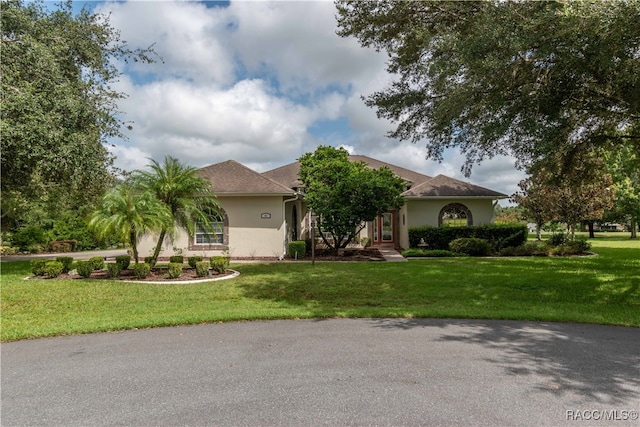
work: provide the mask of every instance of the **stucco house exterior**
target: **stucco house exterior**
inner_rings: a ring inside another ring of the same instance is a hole
[[[207,233],[199,229],[191,238],[184,232],[180,233],[173,242],[166,242],[160,256],[170,256],[179,250],[184,255],[202,255],[206,257],[226,253],[233,258],[271,258],[285,255],[289,241],[305,239],[310,236],[311,218],[304,199],[304,188],[298,177],[300,166],[297,161],[263,173],[259,173],[233,160],[229,160],[199,169],[199,175],[210,180],[222,210],[221,216],[216,218],[215,233]],[[384,213],[374,221],[367,223],[359,236],[369,238],[372,245],[386,245],[404,249],[409,246],[408,231],[410,227],[426,225],[435,226],[467,226],[491,223],[493,219],[493,203],[508,196],[501,193],[442,175],[432,177],[362,155],[351,155],[351,161],[363,161],[376,170],[385,165],[406,182],[405,203],[400,209]],[[151,254],[157,236],[146,236],[139,245],[140,256]]]

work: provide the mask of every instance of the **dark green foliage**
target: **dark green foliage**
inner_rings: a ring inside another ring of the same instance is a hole
[[[31,270],[34,276],[41,276],[45,274],[45,265],[48,260],[44,259],[34,259],[30,262],[31,266]]]
[[[124,137],[119,129],[124,121],[117,101],[125,96],[113,88],[120,74],[118,67],[123,61],[150,62],[149,50],[130,50],[118,32],[102,14],[92,14],[87,8],[75,14],[71,1],[49,4],[39,1],[2,0],[1,25],[2,29],[1,94],[2,102],[1,121],[1,185],[3,218],[10,212],[10,222],[20,223],[35,206],[42,209],[43,218],[54,218],[62,206],[68,205],[75,209],[91,205],[111,183],[113,156],[106,147],[109,138]]]
[[[539,241],[532,241],[516,247],[506,247],[500,250],[499,255],[507,257],[510,256],[546,256],[549,254],[550,248],[545,242]]]
[[[441,250],[435,249],[437,250],[421,249],[408,249],[402,252],[403,256],[408,258],[413,257],[452,257],[456,256],[456,253],[448,250]]]
[[[134,276],[138,279],[143,279],[147,277],[151,270],[151,266],[149,264],[145,263],[138,263],[140,264],[135,264],[133,268],[134,272]]]
[[[209,275],[209,269],[210,263],[205,261],[199,261],[195,263],[196,275],[199,277],[205,277]]]
[[[288,248],[287,257],[292,258],[299,259],[304,258],[306,251],[306,245],[305,241],[293,241],[288,244]]]
[[[89,260],[93,267],[93,270],[102,270],[104,267],[104,258],[102,257],[91,257]]]
[[[50,278],[54,278],[59,276],[63,271],[63,265],[61,262],[57,261],[47,261],[44,267],[46,275]]]
[[[44,230],[38,226],[28,226],[19,229],[13,233],[11,237],[12,245],[18,247],[22,251],[29,251],[29,247],[35,245],[43,245],[47,243],[48,238]]]
[[[215,256],[210,258],[210,263],[212,270],[216,272],[217,273],[224,273],[227,269],[229,266],[229,259],[228,257],[220,256]]]
[[[81,277],[85,278],[89,278],[91,275],[94,269],[93,263],[90,261],[78,260],[75,265],[78,273]]]
[[[130,264],[131,260],[130,256],[128,255],[123,255],[119,256],[115,256],[115,262],[121,265],[121,269],[124,270],[128,268]]]
[[[188,257],[188,263],[191,268],[195,268],[196,267],[196,263],[203,261],[203,256],[190,256],[192,257]]]
[[[570,170],[579,153],[589,151],[596,147],[617,147],[628,140],[638,153],[640,130],[640,87],[637,79],[640,69],[637,53],[640,42],[640,1],[602,1],[569,2],[551,1],[379,1],[337,0],[338,35],[355,37],[363,46],[388,53],[387,69],[395,78],[387,87],[366,97],[365,104],[376,109],[377,115],[394,123],[397,127],[388,135],[395,139],[426,143],[428,158],[442,160],[445,150],[457,147],[466,158],[464,172],[468,177],[472,164],[505,153],[516,157],[520,165],[535,161],[549,161]]]
[[[326,245],[334,251],[344,248],[354,239],[363,228],[366,221],[372,221],[380,214],[389,210],[399,208],[404,202],[401,193],[406,189],[405,182],[386,167],[372,169],[363,161],[350,161],[349,154],[344,148],[337,149],[329,146],[319,146],[314,153],[307,153],[300,158],[300,179],[305,185],[305,201],[309,209],[317,214],[318,229],[323,231],[320,235]]]
[[[144,257],[144,263],[148,264],[152,267],[155,266],[155,260],[153,256],[146,256],[148,257]]]
[[[72,269],[73,263],[73,257],[56,257],[56,261],[61,262],[63,265],[63,273],[67,273]]]
[[[552,235],[549,239],[549,244],[553,246],[558,246],[566,242],[567,241],[567,237],[565,234],[561,233],[557,233]]]
[[[492,251],[492,247],[490,243],[486,240],[477,238],[459,238],[450,242],[449,249],[453,252],[471,256],[487,256],[491,255]]]
[[[437,249],[448,250],[450,242],[458,238],[468,238],[472,237],[479,238],[489,241],[494,249],[498,250],[508,246],[518,246],[522,244],[526,241],[528,234],[527,226],[520,224],[489,224],[480,226],[464,227],[435,227],[429,226],[413,227],[408,230],[410,248],[420,248],[421,239],[427,244],[426,249]]]
[[[170,262],[168,265],[168,277],[171,278],[178,278],[181,276],[182,272],[182,262]]]
[[[108,275],[111,278],[118,278],[122,270],[122,268],[121,264],[117,263],[107,263],[107,267]]]
[[[567,241],[551,249],[551,254],[560,256],[565,255],[579,255],[587,253],[591,249],[591,244],[582,238],[578,238],[572,241]]]
[[[180,255],[174,255],[176,256],[171,256],[169,259],[170,263],[183,263],[184,261],[184,256]]]

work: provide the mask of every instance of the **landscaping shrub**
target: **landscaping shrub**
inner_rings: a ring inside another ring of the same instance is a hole
[[[169,258],[169,262],[172,263],[178,263],[182,264],[184,261],[184,256],[180,255],[174,255]]]
[[[168,277],[171,278],[178,278],[181,276],[182,272],[182,262],[170,262],[168,265]]]
[[[93,270],[102,270],[104,267],[104,258],[102,257],[91,257],[88,261],[92,264]]]
[[[229,259],[228,257],[220,256],[215,256],[210,258],[210,263],[211,267],[215,272],[220,273],[224,273],[227,269],[229,266]]]
[[[147,277],[151,270],[151,265],[147,263],[138,263],[140,264],[135,264],[133,269],[134,271],[134,276],[139,279],[143,279]]]
[[[500,250],[500,256],[547,256],[549,253],[549,247],[546,242],[536,241],[527,242],[523,245],[516,247],[507,247]]]
[[[57,240],[49,242],[49,249],[51,252],[58,253],[71,252],[75,252],[77,248],[77,240]]]
[[[526,241],[528,234],[528,230],[526,225],[518,224],[489,224],[480,226],[464,227],[434,227],[430,226],[412,227],[408,230],[410,248],[419,248],[422,240],[427,244],[427,248],[432,250],[437,249],[448,250],[450,241],[460,238],[479,238],[490,242],[494,249],[498,250],[508,246],[518,246],[522,244]]]
[[[130,264],[131,260],[130,256],[128,255],[122,255],[120,256],[116,256],[115,258],[115,262],[120,265],[121,265],[121,269],[124,270],[128,268]]]
[[[50,278],[54,278],[59,276],[63,271],[63,263],[58,261],[47,261],[44,268],[46,275]]]
[[[56,261],[61,262],[63,265],[63,273],[67,273],[72,269],[73,263],[73,257],[56,257]]]
[[[48,240],[46,232],[40,226],[27,226],[19,229],[14,232],[11,237],[12,245],[19,247],[21,251],[27,251],[33,253],[31,249],[40,248],[42,247],[40,245],[46,244]]]
[[[4,256],[7,255],[14,255],[18,253],[19,249],[19,248],[8,246],[0,246],[0,255]]]
[[[580,255],[588,252],[592,245],[584,239],[577,239],[573,241],[568,241],[555,247],[551,250],[551,254],[554,255],[564,256],[567,255]]]
[[[44,245],[42,244],[32,244],[27,247],[27,252],[31,253],[32,254],[38,254],[43,252],[44,250]]]
[[[188,258],[188,263],[192,269],[196,267],[196,263],[203,261],[203,256],[192,256]]]
[[[79,275],[84,278],[88,278],[90,277],[93,270],[94,270],[92,261],[86,261],[80,260],[76,262],[76,269]]]
[[[561,245],[566,242],[566,235],[562,233],[555,233],[557,234],[552,234],[550,238],[549,239],[549,244],[553,246],[557,246]]]
[[[118,278],[122,270],[122,265],[116,262],[117,263],[107,263],[107,265],[108,277],[113,278]]]
[[[45,273],[45,265],[47,261],[46,259],[34,259],[30,261],[31,266],[31,270],[33,275],[36,276],[43,276]]]
[[[449,249],[454,252],[471,256],[489,256],[492,252],[492,248],[491,244],[487,241],[483,239],[475,238],[460,238],[452,241],[449,245]]]
[[[199,277],[205,277],[209,275],[209,267],[210,263],[208,262],[203,261],[199,261],[195,263],[196,275]]]
[[[447,250],[440,250],[418,249],[408,249],[402,252],[403,256],[408,258],[413,257],[452,257],[456,255],[454,252]]]
[[[306,251],[306,245],[305,241],[297,240],[298,241],[293,241],[288,244],[288,248],[287,255],[290,258],[294,258],[299,259],[304,258]]]
[[[148,264],[152,267],[155,266],[156,263],[153,257],[154,256],[146,256],[148,257],[144,257],[144,263]]]

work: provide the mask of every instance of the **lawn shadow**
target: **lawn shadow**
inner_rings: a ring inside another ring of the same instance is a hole
[[[460,342],[495,350],[496,357],[483,359],[502,368],[506,375],[543,377],[544,381],[534,387],[539,391],[560,396],[572,392],[595,402],[612,405],[640,401],[640,329],[636,328],[566,323],[545,323],[490,320],[410,319],[372,319],[371,323],[377,327],[389,329],[439,328],[443,331],[436,341],[443,342]]]

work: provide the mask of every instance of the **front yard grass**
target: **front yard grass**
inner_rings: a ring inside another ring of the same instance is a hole
[[[413,260],[405,263],[318,262],[313,268],[309,261],[263,264],[231,264],[241,274],[238,278],[224,281],[185,285],[169,284],[136,284],[102,280],[23,280],[30,272],[29,262],[2,262],[1,267],[1,340],[7,341],[39,337],[211,322],[245,320],[341,317],[417,317],[511,319],[541,321],[578,322],[640,327],[640,242],[617,236],[592,240],[592,249],[599,256],[558,258],[440,258]]]

